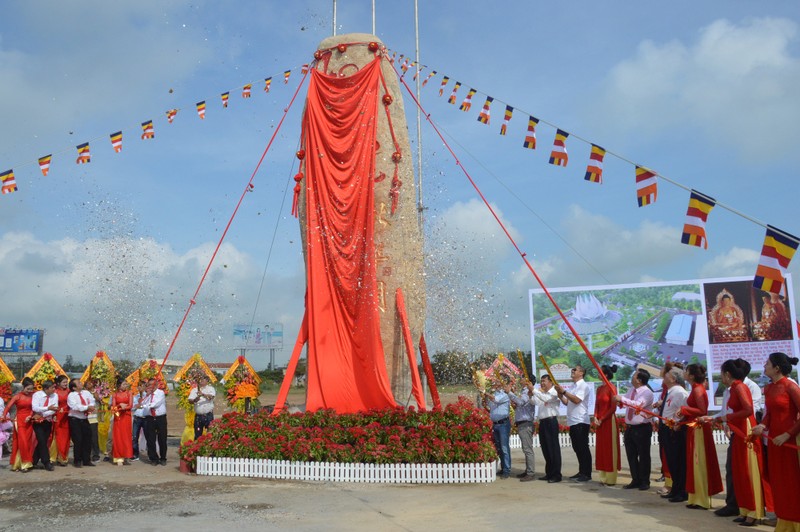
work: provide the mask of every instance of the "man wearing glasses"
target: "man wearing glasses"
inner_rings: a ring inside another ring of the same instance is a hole
[[[566,391],[556,383],[555,388],[559,398],[563,404],[567,406],[567,422],[571,443],[579,464],[579,470],[577,474],[569,478],[576,482],[587,482],[591,480],[592,462],[591,452],[589,446],[589,433],[590,423],[588,406],[589,386],[584,380],[585,370],[582,366],[576,365],[571,371],[571,376],[574,386],[571,392]]]

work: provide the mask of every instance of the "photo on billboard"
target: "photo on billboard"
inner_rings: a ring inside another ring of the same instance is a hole
[[[252,326],[244,324],[236,324],[233,331],[235,349],[258,350],[268,350],[272,349],[279,350],[283,349],[283,324],[279,323],[269,323],[262,325],[256,325]]]
[[[614,381],[626,382],[637,368],[647,369],[654,378],[650,387],[660,388],[659,371],[666,361],[679,361],[684,364],[701,363],[708,368],[712,405],[721,405],[721,392],[717,386],[721,363],[730,358],[743,358],[752,364],[751,378],[760,382],[766,357],[775,350],[798,356],[796,330],[790,325],[796,321],[790,279],[788,275],[786,281],[788,297],[772,295],[753,288],[751,278],[727,278],[670,282],[556,288],[548,290],[599,364],[616,364],[619,368]],[[531,289],[529,295],[532,351],[545,356],[549,364],[584,365],[598,379],[583,350],[542,290]]]

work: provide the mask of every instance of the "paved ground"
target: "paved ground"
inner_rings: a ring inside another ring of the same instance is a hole
[[[456,530],[511,530],[515,529],[609,531],[632,530],[735,530],[735,524],[708,511],[692,510],[663,500],[655,493],[656,485],[648,492],[601,486],[598,482],[550,484],[538,481],[523,483],[511,478],[486,485],[376,485],[278,481],[186,475],[178,472],[177,447],[170,448],[168,466],[156,467],[140,462],[124,468],[101,462],[96,468],[56,468],[55,473],[39,470],[25,474],[8,471],[6,457],[0,470],[0,531],[27,531],[60,528],[91,530],[199,530],[222,527],[240,531],[269,529],[375,531]],[[563,449],[565,477],[576,472],[576,461],[570,448]],[[512,451],[515,474],[524,461],[520,450]],[[619,480],[621,486],[630,480],[623,472]],[[720,459],[723,464],[725,447],[719,447]],[[540,454],[536,466],[543,470]],[[755,530],[770,530],[762,525]],[[723,503],[718,497],[715,508]]]

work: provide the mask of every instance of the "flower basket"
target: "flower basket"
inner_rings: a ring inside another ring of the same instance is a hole
[[[34,381],[36,389],[40,391],[42,382],[46,380],[54,381],[58,375],[66,373],[50,352],[46,352],[23,377],[29,377]]]
[[[157,361],[152,358],[146,361],[125,380],[129,383],[134,395],[139,392],[140,387],[143,387],[145,382],[152,378],[156,379],[158,388],[164,391],[165,395],[168,395],[168,389],[166,385],[166,381],[162,373]]]
[[[192,389],[197,386],[197,380],[200,375],[204,375],[208,377],[210,382],[216,382],[216,377],[204,361],[199,353],[195,353],[176,374],[173,380],[178,383],[176,392],[178,401],[178,407],[184,410],[184,414],[185,426],[181,436],[181,445],[194,438],[194,424],[195,414],[193,406],[187,399]]]
[[[512,389],[517,390],[522,386],[524,379],[522,371],[507,358],[502,354],[498,354],[496,359],[484,373],[487,383],[490,388],[499,382],[505,382],[510,384]]]
[[[236,362],[231,366],[222,379],[225,386],[226,397],[229,407],[236,412],[242,413],[247,410],[254,411],[258,409],[260,405],[258,399],[260,392],[260,387],[261,379],[244,356],[239,356]]]
[[[0,396],[6,403],[11,399],[12,385],[15,379],[14,375],[2,359],[0,357]]]

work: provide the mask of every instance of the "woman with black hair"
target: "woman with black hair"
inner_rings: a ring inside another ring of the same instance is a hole
[[[596,389],[594,414],[596,444],[595,467],[599,472],[600,482],[611,487],[616,484],[617,473],[621,468],[619,440],[619,429],[617,424],[616,415],[617,404],[614,398],[617,394],[617,389],[612,385],[604,383]],[[601,368],[609,383],[618,369],[616,365],[603,365]]]
[[[771,486],[775,510],[778,521],[775,531],[800,530],[800,491],[798,491],[798,479],[800,479],[800,436],[800,387],[787,377],[798,362],[798,357],[789,357],[780,351],[770,354],[764,366],[764,373],[772,382],[765,387],[766,413],[760,424],[753,428],[752,434],[757,437],[768,431],[767,457],[769,482]]]
[[[12,397],[6,406],[2,414],[2,419],[8,419],[9,410],[16,405],[16,414],[13,426],[13,440],[10,461],[11,471],[30,472],[33,467],[33,454],[36,443],[32,421],[33,414],[32,405],[32,398],[35,388],[35,383],[31,378],[25,377],[22,381],[22,390]]]
[[[687,463],[686,490],[688,494],[688,501],[687,508],[694,509],[709,509],[711,505],[711,496],[723,491],[720,470],[710,424],[699,424],[699,418],[707,415],[709,402],[705,387],[706,373],[706,368],[700,364],[694,363],[687,366],[685,372],[685,379],[691,383],[691,390],[685,406],[681,407],[680,411],[688,428],[686,436],[686,455]]]

